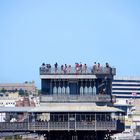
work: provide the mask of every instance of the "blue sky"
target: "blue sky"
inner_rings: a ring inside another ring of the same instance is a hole
[[[0,0],[0,83],[13,83],[35,80],[37,87],[40,87],[39,68],[42,62],[54,64],[56,61],[60,64],[73,64],[76,62],[81,62],[86,63],[91,66],[94,62],[94,61],[99,62],[103,65],[107,62],[112,66],[116,67],[118,76],[140,76],[140,35],[140,0]]]

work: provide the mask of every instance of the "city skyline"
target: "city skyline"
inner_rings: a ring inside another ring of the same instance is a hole
[[[139,11],[140,1],[136,0],[132,1],[131,0],[117,1],[109,0],[105,1],[101,0],[99,1],[91,0],[83,1],[79,0],[75,1],[74,0],[68,1],[62,0],[58,1],[54,0],[43,0],[39,1],[35,0],[29,0],[20,1],[16,0],[8,1],[0,0],[0,52],[1,52],[0,59],[0,83],[21,83],[34,80],[38,88],[40,88],[39,68],[43,62],[54,65],[56,61],[59,65],[64,64],[70,64],[74,66],[75,62],[81,62],[91,66],[96,62],[104,66],[106,62],[117,69],[117,76],[140,76],[140,66],[138,61],[140,57],[139,55],[140,49],[140,9]]]

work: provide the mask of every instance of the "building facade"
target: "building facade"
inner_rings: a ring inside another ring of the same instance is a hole
[[[76,64],[75,67],[70,67],[69,69],[66,67],[58,67],[52,68],[48,66],[43,65],[40,67],[41,89],[41,96],[40,98],[42,106],[47,106],[53,111],[49,113],[51,123],[52,122],[59,125],[54,125],[55,134],[53,130],[46,134],[51,139],[62,139],[61,136],[64,139],[81,140],[105,139],[106,134],[113,133],[122,132],[124,129],[124,124],[123,120],[124,120],[123,112],[113,107],[114,99],[112,95],[112,81],[116,71],[115,68],[107,67],[98,68],[95,66],[91,67],[87,67],[87,65],[85,70],[85,64],[82,68]],[[67,127],[58,132],[57,127],[60,127],[58,122],[64,125],[66,122]]]
[[[120,103],[121,104],[126,104],[130,105],[139,106],[140,108],[140,77],[114,77],[114,79],[112,83],[112,96],[113,94],[116,98],[116,102]]]
[[[140,116],[135,112],[139,112],[138,108],[140,108],[140,77],[121,77],[116,76],[113,81],[112,84],[112,94],[116,97],[116,101],[114,105],[118,108],[124,110],[126,114],[125,117],[125,133],[131,134],[134,137],[136,131],[136,127],[138,127],[140,126],[139,123],[140,122],[139,120]]]
[[[112,94],[116,96],[118,98],[140,98],[140,77],[114,77],[114,79],[112,83]]]
[[[22,89],[23,90],[29,92],[27,93],[31,93],[35,94],[36,92],[35,82],[34,81],[32,82],[18,83],[0,83],[0,90],[3,91],[1,90],[9,91],[13,91],[18,90],[18,91]]]

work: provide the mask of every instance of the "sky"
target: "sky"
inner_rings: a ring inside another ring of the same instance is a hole
[[[41,83],[39,75],[39,68],[43,62],[52,64],[53,66],[56,61],[59,65],[64,64],[69,64],[73,65],[77,62],[87,63],[85,64],[92,66],[94,62],[99,62],[102,66],[107,62],[117,70],[117,76],[140,76],[140,7],[140,0],[0,0],[0,83],[21,83],[34,80],[38,88],[40,88]]]

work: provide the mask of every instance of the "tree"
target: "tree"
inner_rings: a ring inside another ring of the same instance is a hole
[[[6,91],[6,89],[2,88],[1,91],[3,93],[7,92]]]
[[[23,89],[19,89],[19,94],[20,96],[24,96],[24,92],[25,93]]]

